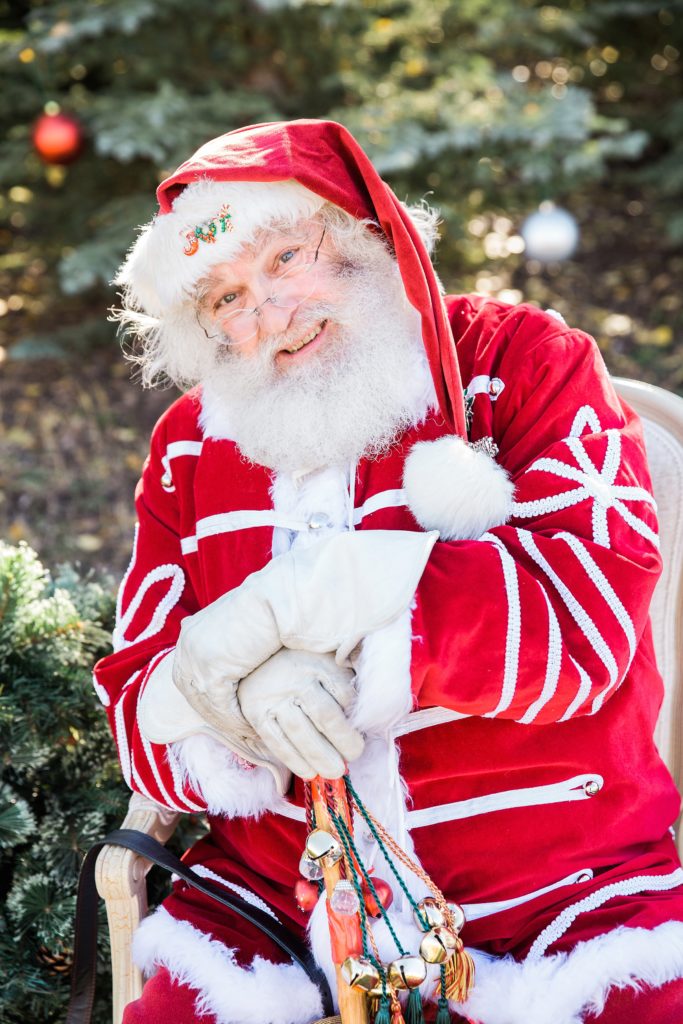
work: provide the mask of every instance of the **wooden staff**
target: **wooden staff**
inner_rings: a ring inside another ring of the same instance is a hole
[[[350,916],[335,914],[330,905],[332,894],[341,877],[341,861],[329,867],[323,864],[323,877],[327,898],[328,921],[330,926],[332,953],[336,973],[339,1009],[342,1024],[369,1024],[369,999],[365,993],[348,985],[341,973],[341,964],[347,955],[359,955],[361,951],[361,933],[357,915]],[[351,827],[351,817],[343,780],[326,780],[318,776],[311,783],[311,794],[317,827],[334,834],[335,830],[328,811],[327,794],[334,800],[336,813]]]

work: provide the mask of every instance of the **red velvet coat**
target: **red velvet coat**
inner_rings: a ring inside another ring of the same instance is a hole
[[[516,488],[513,518],[476,540],[437,541],[418,588],[413,619],[411,681],[415,710],[448,709],[410,719],[418,727],[399,736],[401,772],[409,791],[408,823],[420,861],[445,893],[470,908],[464,941],[488,952],[538,955],[566,947],[623,923],[651,928],[668,919],[683,920],[682,875],[669,829],[679,813],[679,797],[651,739],[663,692],[654,660],[647,608],[660,571],[656,517],[639,421],[617,398],[593,339],[534,307],[460,296],[448,302],[463,383],[470,385],[471,441],[492,436]],[[198,423],[201,396],[192,392],[177,401],[159,421],[136,497],[139,524],[134,555],[119,594],[118,650],[96,665],[96,689],[108,711],[128,785],[167,806],[193,812],[207,806],[201,794],[184,784],[175,758],[140,735],[135,708],[150,668],[176,641],[181,620],[235,587],[273,556],[272,473],[243,462],[233,441],[205,437]],[[292,898],[306,828],[294,818],[268,812],[258,819],[211,816],[211,832],[187,858],[263,898],[281,919],[300,928],[304,921]],[[401,492],[404,460],[416,440],[434,440],[447,432],[435,414],[380,460],[359,462],[355,483],[356,529],[420,530]],[[178,886],[166,908],[235,947],[245,963],[259,950],[280,959],[270,945]],[[289,800],[302,803],[298,784]]]

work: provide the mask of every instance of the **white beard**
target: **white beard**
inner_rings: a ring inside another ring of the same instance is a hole
[[[424,420],[429,408],[437,406],[434,388],[422,340],[419,314],[408,304],[395,261],[383,251],[375,266],[348,274],[342,281],[344,300],[334,304],[301,304],[284,339],[292,344],[326,318],[334,328],[334,337],[322,341],[320,350],[280,370],[273,357],[283,344],[283,335],[262,339],[257,352],[247,358],[221,345],[202,380],[202,426],[207,436],[232,438],[248,460],[279,472],[309,471],[330,466],[347,466],[361,457],[376,457],[387,450],[402,432]]]

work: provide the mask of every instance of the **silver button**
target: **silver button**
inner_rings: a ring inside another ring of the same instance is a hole
[[[488,392],[491,397],[496,398],[502,391],[504,387],[504,382],[499,378],[495,377],[490,380],[488,387]]]
[[[325,513],[314,513],[310,518],[308,522],[309,529],[314,530],[318,530],[330,526],[330,519]]]
[[[162,487],[166,488],[170,488],[173,483],[171,475],[168,473],[164,473],[161,478],[161,483]]]
[[[589,779],[584,785],[584,790],[587,796],[591,797],[597,795],[600,791],[602,787],[602,783],[598,780],[594,779]]]

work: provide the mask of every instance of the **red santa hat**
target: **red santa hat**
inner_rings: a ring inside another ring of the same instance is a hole
[[[260,225],[274,218],[292,220],[312,216],[324,202],[333,203],[357,218],[376,221],[393,248],[409,300],[421,315],[422,332],[441,412],[455,435],[466,436],[462,389],[454,342],[441,293],[427,249],[410,215],[380,176],[357,142],[343,126],[332,121],[300,120],[262,124],[232,131],[205,144],[158,187],[159,213],[141,234],[116,280],[128,288],[141,307],[152,316],[159,316],[168,306],[186,298],[191,288],[211,264],[229,259]]]

